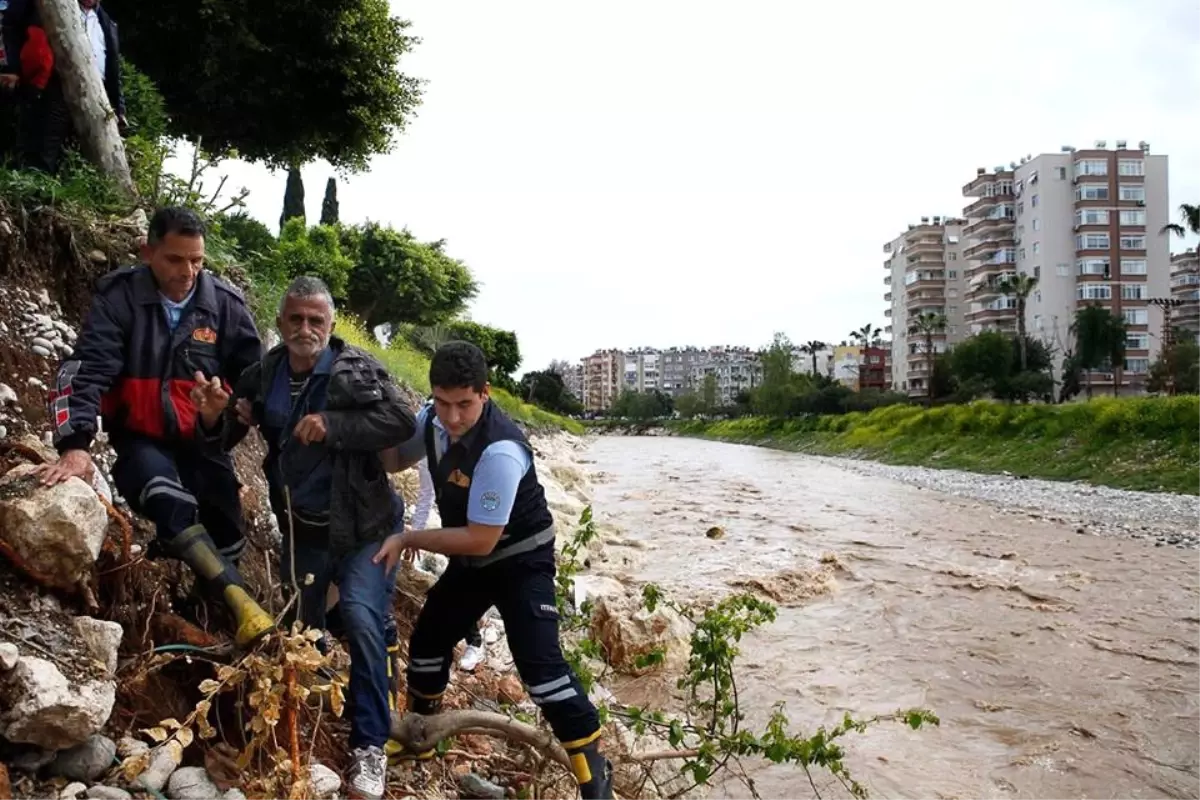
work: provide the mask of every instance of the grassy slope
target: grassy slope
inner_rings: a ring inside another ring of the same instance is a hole
[[[827,455],[850,455],[888,462],[983,472],[1007,471],[1039,478],[1086,481],[1090,483],[1128,489],[1200,494],[1200,397],[1101,399],[1058,406],[1004,404],[985,402],[926,409],[901,405],[837,417],[784,420],[752,418],[712,422],[679,422],[669,425],[680,434]]]
[[[379,359],[394,377],[408,385],[423,396],[427,396],[430,390],[428,378],[429,359],[400,341],[387,348],[381,347],[359,327],[346,320],[338,320],[337,334],[350,343],[368,350]],[[576,421],[556,415],[522,401],[501,389],[493,388],[492,397],[509,416],[535,430],[564,430],[578,434],[583,433],[583,427]]]

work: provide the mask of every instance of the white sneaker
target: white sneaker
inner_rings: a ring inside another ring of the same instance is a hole
[[[382,748],[372,746],[365,748],[356,748],[353,752],[353,762],[348,773],[349,783],[349,797],[364,800],[382,800],[386,787],[386,758]]]
[[[459,668],[464,671],[471,672],[480,664],[484,657],[485,651],[483,646],[468,645],[459,661]]]

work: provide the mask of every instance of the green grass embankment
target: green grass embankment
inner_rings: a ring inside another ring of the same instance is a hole
[[[1100,398],[1085,402],[1060,405],[1012,405],[986,401],[927,409],[911,406],[890,406],[865,413],[780,420],[756,417],[719,421],[676,421],[666,427],[682,435],[777,448],[821,455],[846,455],[897,464],[959,469],[984,473],[1011,472],[1018,475],[1057,480],[1076,480],[1124,489],[1200,494],[1200,398],[1193,396],[1166,398]]]
[[[359,326],[348,320],[339,319],[336,333],[348,342],[371,352],[388,370],[396,378],[423,396],[427,396],[430,390],[428,378],[429,358],[403,342],[393,343],[391,347],[383,348]],[[535,430],[542,431],[564,430],[576,434],[581,434],[585,431],[578,422],[546,411],[519,399],[499,388],[492,388],[491,396],[509,416]]]

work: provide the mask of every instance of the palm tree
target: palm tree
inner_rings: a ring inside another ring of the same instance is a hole
[[[944,332],[948,321],[944,315],[935,313],[923,313],[912,321],[909,328],[909,335],[921,335],[924,340],[924,350],[929,367],[929,371],[926,377],[926,395],[927,407],[932,405],[933,395],[934,351],[933,338],[936,334]]]
[[[1021,273],[1012,278],[1006,278],[999,283],[997,288],[1003,295],[1016,297],[1016,318],[1020,364],[1020,368],[1023,373],[1027,368],[1027,345],[1025,312],[1028,297],[1038,285],[1038,278]]]
[[[819,352],[827,348],[828,344],[819,340],[811,340],[799,348],[801,352],[810,355],[812,360],[812,373],[815,379],[818,375],[817,360]]]
[[[850,339],[863,349],[863,353],[859,363],[859,391],[863,389],[864,378],[868,362],[867,349],[873,344],[878,344],[882,329],[869,323],[860,329],[852,331],[849,335]]]
[[[1180,215],[1183,225],[1172,223],[1165,225],[1160,230],[1160,234],[1172,233],[1183,238],[1187,233],[1200,234],[1200,205],[1181,204],[1179,208]]]
[[[1077,358],[1080,368],[1086,372],[1085,390],[1088,398],[1092,397],[1091,370],[1107,367],[1115,372],[1124,362],[1126,343],[1126,324],[1123,318],[1115,315],[1106,308],[1098,305],[1089,305],[1077,310],[1071,330],[1075,337]],[[1118,394],[1118,385],[1114,379],[1113,394]]]

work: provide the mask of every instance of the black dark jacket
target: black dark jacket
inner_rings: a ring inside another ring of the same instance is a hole
[[[291,432],[267,424],[265,400],[279,369],[286,369],[287,348],[282,344],[270,350],[260,363],[249,367],[242,375],[220,429],[209,434],[209,442],[217,442],[225,451],[233,448],[248,431],[232,411],[238,397],[250,400],[261,432],[267,440],[268,451],[263,467],[270,486],[273,509],[286,532],[285,474],[293,477],[312,467],[310,455],[330,458],[331,485],[329,513],[330,523],[330,549],[336,554],[344,554],[360,544],[381,540],[394,532],[403,509],[377,454],[408,440],[415,433],[415,419],[386,370],[369,354],[332,336],[329,346],[334,353],[322,410],[327,431],[323,444],[304,446],[284,440]],[[298,455],[291,465],[287,463],[294,448]]]
[[[37,0],[8,0],[8,7],[3,13],[0,30],[6,55],[6,63],[0,65],[0,73],[20,74],[20,52],[25,42],[27,29],[32,25],[41,25],[37,4]],[[120,116],[124,116],[126,112],[123,90],[119,39],[117,26],[101,3],[95,9],[104,35],[106,48],[106,65],[103,81],[106,93],[113,110]]]
[[[519,483],[509,519],[492,553],[482,557],[453,557],[467,566],[482,565],[503,557],[505,553],[525,550],[519,543],[545,536],[545,542],[528,542],[535,548],[552,547],[554,521],[537,475],[532,449],[525,435],[495,403],[489,399],[478,422],[438,459],[435,446],[434,412],[428,413],[424,433],[425,447],[440,517],[444,527],[465,527],[468,523],[468,509],[471,482],[476,467],[485,450],[493,443],[506,440],[517,442],[530,453],[531,465]]]
[[[238,290],[206,271],[198,273],[193,296],[174,333],[169,329],[158,289],[148,266],[138,266],[110,272],[97,282],[92,304],[72,354],[61,362],[50,396],[49,412],[54,428],[54,443],[60,453],[69,449],[88,449],[97,429],[97,415],[102,414],[114,448],[120,451],[122,437],[133,434],[184,446],[196,444],[196,410],[190,396],[196,370],[219,378],[233,387],[245,368],[260,361],[262,348],[253,320]]]

